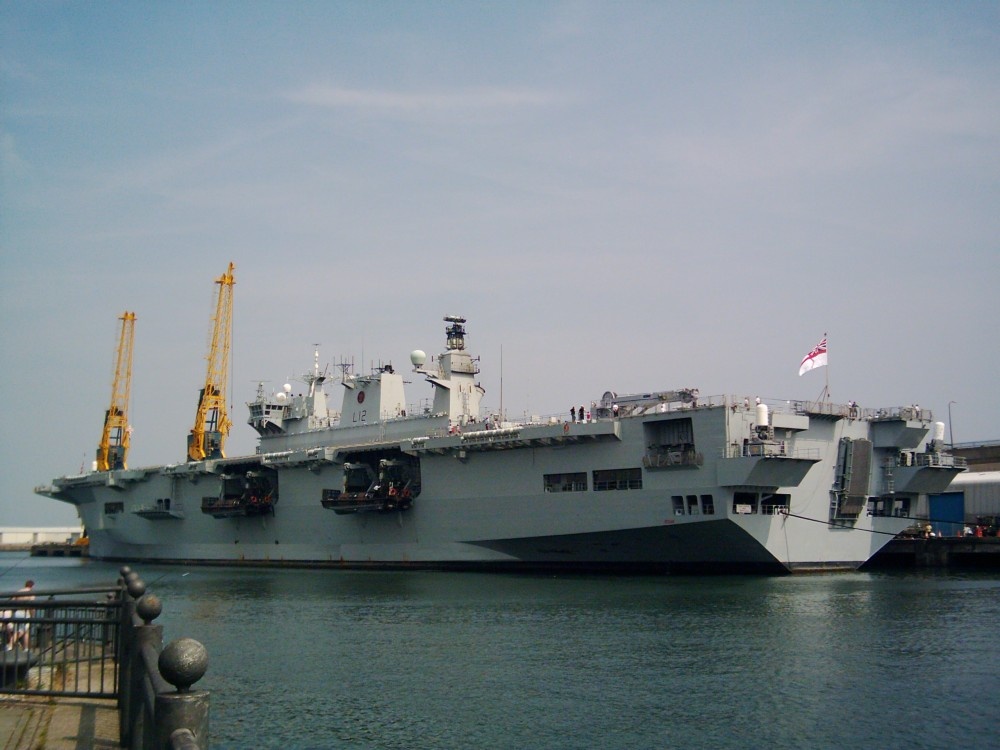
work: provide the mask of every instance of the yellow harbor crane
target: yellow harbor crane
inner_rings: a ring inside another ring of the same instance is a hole
[[[194,425],[188,438],[188,461],[194,461],[224,457],[224,443],[231,425],[226,408],[226,383],[230,353],[234,275],[234,264],[230,262],[226,273],[214,280],[219,288],[209,347],[207,374],[205,384],[201,391]]]
[[[96,455],[97,471],[107,471],[127,468],[127,455],[129,447],[131,429],[128,424],[127,412],[130,395],[130,389],[135,316],[133,312],[126,311],[119,317],[121,327],[117,352],[110,407],[106,412],[101,440]]]

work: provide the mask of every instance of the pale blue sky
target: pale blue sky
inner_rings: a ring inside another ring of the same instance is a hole
[[[115,3],[11,2],[0,6],[0,309],[6,402],[0,482],[0,525],[62,524],[75,518],[68,506],[31,495],[33,487],[91,462],[110,395],[119,314],[137,312],[132,392],[132,467],[181,460],[204,371],[214,278],[236,262],[231,454],[254,450],[244,406],[261,378],[274,388],[311,366],[313,343],[320,343],[324,362],[350,357],[406,365],[409,350],[441,351],[444,314],[467,315],[470,347],[481,355],[487,407],[499,406],[501,349],[504,405],[509,414],[559,412],[601,394],[691,386],[703,392],[804,400],[817,397],[828,373],[834,400],[877,407],[919,403],[946,421],[951,400],[955,440],[1000,439],[997,287],[1000,280],[1000,3],[223,2]],[[797,377],[798,361],[828,331],[831,368]],[[414,403],[430,394],[416,377],[407,394]]]

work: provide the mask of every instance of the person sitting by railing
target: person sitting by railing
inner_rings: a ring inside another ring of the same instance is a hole
[[[30,649],[30,622],[18,622],[33,617],[33,610],[26,608],[15,610],[12,615],[14,621],[8,625],[8,632],[7,649],[13,649],[18,646],[26,650]],[[34,600],[35,596],[31,593],[34,586],[34,581],[29,579],[12,599],[21,600]]]

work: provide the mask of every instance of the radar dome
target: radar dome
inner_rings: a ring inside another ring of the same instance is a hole
[[[285,393],[284,392],[280,392],[276,394],[276,399],[278,403],[283,403],[286,401],[287,397]]]
[[[427,356],[425,352],[419,349],[411,352],[410,357],[411,363],[416,367],[423,366],[426,362]]]
[[[289,383],[285,383],[283,387],[284,392],[287,394],[291,393],[292,387]]]
[[[945,424],[939,421],[934,423],[934,428],[933,439],[942,442],[944,441],[945,429]]]

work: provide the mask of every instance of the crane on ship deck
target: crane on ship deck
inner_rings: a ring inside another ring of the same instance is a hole
[[[230,261],[226,273],[214,280],[219,287],[211,331],[206,379],[200,394],[194,426],[188,437],[188,461],[197,461],[224,457],[224,444],[231,425],[227,412],[226,401],[226,382],[228,371],[230,352],[234,275],[235,265]]]
[[[119,317],[121,324],[112,389],[111,403],[105,414],[102,436],[96,454],[96,467],[98,471],[107,471],[127,468],[127,455],[129,447],[131,429],[128,423],[127,413],[130,396],[130,389],[134,333],[135,313],[126,311]]]

